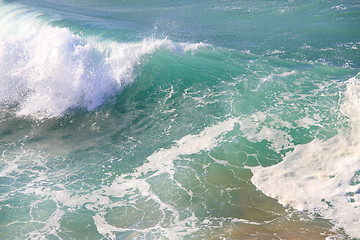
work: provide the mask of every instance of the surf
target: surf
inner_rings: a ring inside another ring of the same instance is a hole
[[[294,239],[333,238],[344,239],[358,236],[359,180],[358,166],[359,152],[359,89],[358,33],[351,27],[357,24],[357,4],[350,0],[340,4],[333,2],[287,2],[279,3],[256,1],[249,3],[241,1],[182,3],[133,1],[129,2],[91,0],[55,2],[51,1],[0,1],[0,193],[0,238],[123,239],[166,238],[170,239],[253,238],[270,239],[277,238]]]
[[[42,15],[26,9],[22,6],[9,4],[1,7],[0,23],[2,28],[0,35],[0,63],[2,67],[1,75],[0,102],[3,106],[9,106],[17,116],[28,116],[38,119],[58,117],[74,109],[84,109],[90,112],[105,103],[113,96],[121,93],[124,87],[131,85],[139,73],[135,70],[146,61],[146,56],[151,54],[160,49],[165,49],[180,54],[193,51],[200,47],[206,46],[206,44],[176,43],[168,39],[161,39],[147,38],[138,42],[129,42],[125,43],[100,39],[96,37],[83,37],[75,34],[66,28],[52,26],[50,22],[42,19]]]
[[[289,206],[302,211],[307,211],[313,214],[318,214],[334,222],[334,230],[344,229],[346,233],[353,237],[360,238],[359,223],[360,225],[360,183],[359,179],[360,141],[359,123],[360,111],[359,99],[360,87],[359,73],[358,75],[350,79],[345,83],[346,89],[343,95],[341,109],[342,113],[346,115],[350,124],[350,128],[342,128],[337,135],[325,141],[315,139],[307,144],[294,146],[294,150],[286,155],[282,162],[273,166],[264,168],[260,167],[252,168],[253,176],[251,180],[255,185],[259,189],[267,195],[277,199],[283,206]]]

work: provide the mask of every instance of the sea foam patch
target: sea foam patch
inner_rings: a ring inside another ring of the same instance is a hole
[[[251,168],[253,173],[252,182],[262,191],[267,195],[277,199],[283,205],[293,207],[297,209],[316,213],[332,221],[335,229],[344,229],[346,233],[353,237],[360,237],[360,183],[359,179],[360,161],[359,123],[360,117],[360,81],[358,76],[348,80],[346,84],[346,88],[341,109],[348,118],[351,124],[351,129],[343,129],[334,137],[325,141],[315,139],[311,142],[307,144],[294,146],[294,150],[286,155],[283,162],[273,166],[264,168],[260,167]]]
[[[62,183],[58,183],[54,186],[43,185],[46,175],[41,175],[25,186],[22,192],[30,196],[34,195],[38,200],[33,204],[35,209],[37,203],[52,201],[56,207],[50,217],[41,223],[42,227],[30,232],[27,236],[35,240],[47,234],[57,235],[61,230],[60,222],[65,216],[67,212],[71,212],[81,209],[86,209],[94,213],[92,219],[99,234],[110,239],[117,239],[122,234],[128,234],[133,238],[154,234],[158,236],[173,239],[179,239],[200,229],[196,223],[200,221],[190,209],[180,209],[170,200],[164,200],[154,187],[152,181],[158,177],[185,192],[191,200],[193,193],[175,179],[176,167],[173,162],[180,157],[213,149],[222,140],[223,134],[233,130],[239,119],[234,117],[201,130],[199,134],[187,135],[177,141],[170,148],[159,149],[146,158],[146,162],[130,173],[124,173],[116,176],[116,173],[109,173],[110,183],[107,178],[101,186],[91,191],[75,192]],[[111,218],[111,214],[124,214],[121,209],[126,209],[125,213],[133,213],[134,216],[126,216],[128,222],[121,221],[119,222]],[[5,170],[5,174],[12,170]]]

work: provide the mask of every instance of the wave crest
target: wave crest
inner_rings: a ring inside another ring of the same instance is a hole
[[[104,103],[109,97],[122,91],[123,87],[132,83],[135,79],[134,68],[141,63],[144,56],[152,53],[162,46],[177,53],[181,52],[192,51],[204,44],[174,43],[167,39],[148,39],[135,43],[123,43],[85,38],[74,34],[66,28],[54,27],[38,18],[38,14],[26,11],[23,7],[15,5],[7,5],[0,13],[0,26],[4,26],[0,32],[0,64],[2,68],[0,72],[0,105],[9,107],[14,110],[18,116],[29,116],[39,119],[57,117],[74,108],[81,108],[92,110]]]

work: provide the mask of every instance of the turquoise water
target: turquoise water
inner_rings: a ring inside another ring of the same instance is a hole
[[[345,239],[360,238],[360,130],[360,53],[360,5],[358,1],[146,1],[0,1],[0,239],[320,239]]]

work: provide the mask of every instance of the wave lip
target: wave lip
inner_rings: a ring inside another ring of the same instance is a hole
[[[103,41],[93,38],[83,38],[74,34],[66,28],[54,27],[39,18],[39,14],[26,11],[23,6],[13,5],[6,5],[6,9],[0,12],[0,26],[7,26],[0,30],[0,64],[2,68],[0,72],[0,105],[11,106],[18,116],[28,116],[38,119],[57,117],[74,108],[80,108],[92,110],[103,104],[109,97],[122,91],[123,87],[132,83],[136,77],[134,70],[142,61],[143,57],[163,47],[176,53],[183,53],[187,51],[193,51],[205,44],[175,43],[167,39],[148,39],[135,43],[122,43],[111,41]]]

